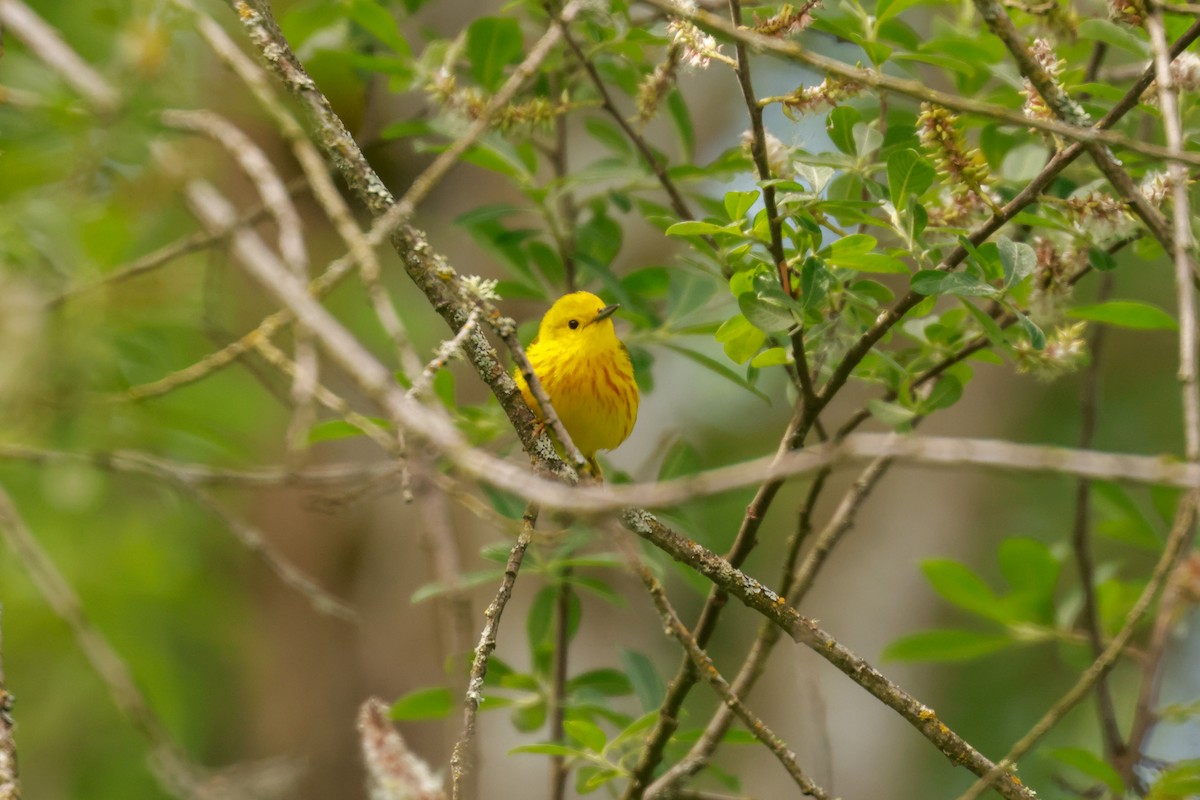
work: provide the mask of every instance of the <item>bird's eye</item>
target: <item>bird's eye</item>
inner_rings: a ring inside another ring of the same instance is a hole
[[[578,328],[579,324],[578,320],[571,319],[568,324],[570,329],[574,330]]]

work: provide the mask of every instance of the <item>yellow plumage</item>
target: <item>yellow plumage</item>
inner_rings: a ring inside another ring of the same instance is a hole
[[[611,316],[617,306],[607,306],[597,295],[581,291],[562,296],[543,317],[538,334],[527,350],[532,368],[573,442],[588,460],[597,476],[601,473],[594,457],[599,450],[613,450],[628,437],[634,426],[639,402],[639,394],[628,352],[616,335]],[[528,405],[541,420],[541,411],[530,389],[518,370],[514,377]]]

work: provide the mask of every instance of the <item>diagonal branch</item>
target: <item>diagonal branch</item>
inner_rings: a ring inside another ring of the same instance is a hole
[[[1189,551],[1194,539],[1199,493],[1194,490],[1181,498],[1172,529],[1163,552],[1145,588],[1126,616],[1122,628],[1092,665],[1086,670],[1079,680],[1038,722],[1026,735],[1014,745],[1004,759],[961,795],[957,800],[974,800],[998,780],[1002,781],[996,788],[1003,793],[1003,789],[1013,778],[1007,771],[1012,769],[1020,758],[1027,753],[1073,708],[1087,696],[1099,680],[1109,672],[1129,643],[1137,626],[1174,569],[1181,555]]]
[[[702,9],[687,10],[670,0],[644,0],[647,4],[691,22],[704,30],[734,41],[742,42],[756,49],[830,73],[864,85],[943,106],[960,112],[982,116],[1024,128],[1032,127],[1073,141],[1101,143],[1158,159],[1177,160],[1187,164],[1200,165],[1200,152],[1171,153],[1168,148],[1149,144],[1096,127],[1079,127],[1054,120],[1028,119],[1023,114],[1005,107],[931,89],[919,81],[898,78],[865,67],[854,67],[820,54],[797,43],[768,37],[745,28],[737,28],[716,15]]]
[[[797,762],[795,755],[777,735],[744,704],[739,695],[721,674],[709,656],[698,644],[670,604],[664,587],[645,564],[640,561],[633,566],[641,578],[655,605],[666,630],[679,642],[691,660],[695,669],[707,681],[729,710],[739,718],[750,732],[772,752],[804,795],[824,800],[829,796],[805,774]]]
[[[87,619],[78,596],[29,529],[6,490],[0,485],[0,535],[54,612],[68,625],[77,643],[94,670],[107,687],[115,705],[149,744],[156,774],[166,792],[180,798],[196,797],[204,777],[204,770],[192,762],[180,745],[174,740],[160,717],[154,712],[134,679],[129,667],[99,630]]]
[[[496,645],[496,637],[502,614],[510,597],[526,550],[532,539],[539,512],[538,508],[531,504],[525,510],[522,530],[510,551],[501,584],[492,602],[485,611],[486,622],[476,648],[464,703],[464,726],[462,736],[454,746],[450,762],[452,781],[452,800],[459,800],[462,795],[464,781],[471,764],[470,748],[475,733],[476,719],[488,666],[488,660]]]

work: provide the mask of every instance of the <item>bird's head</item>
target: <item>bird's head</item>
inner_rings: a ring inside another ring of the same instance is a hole
[[[538,335],[539,340],[587,349],[593,347],[614,346],[617,342],[615,331],[611,317],[618,309],[619,305],[606,305],[600,297],[585,291],[578,291],[559,298],[547,312],[541,322]]]

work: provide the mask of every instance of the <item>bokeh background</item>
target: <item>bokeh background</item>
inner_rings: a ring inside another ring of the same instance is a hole
[[[36,0],[36,11],[127,96],[127,107],[108,120],[93,117],[17,38],[6,37],[0,79],[0,442],[79,454],[131,450],[228,467],[283,463],[288,383],[252,357],[160,398],[130,403],[120,391],[186,366],[250,329],[275,308],[217,247],[185,256],[143,276],[54,299],[198,228],[179,196],[179,181],[157,168],[152,149],[164,141],[186,154],[188,173],[207,176],[246,209],[256,201],[253,190],[216,146],[160,129],[153,116],[163,106],[211,108],[237,121],[290,177],[298,172],[268,121],[167,2]],[[419,531],[433,530],[450,542],[463,573],[495,566],[479,553],[510,541],[513,533],[479,517],[418,474],[412,504],[389,485],[353,498],[294,488],[216,488],[212,496],[362,617],[357,625],[320,615],[231,535],[227,523],[170,483],[73,460],[35,463],[9,454],[0,458],[0,481],[81,600],[85,615],[126,661],[150,705],[194,760],[214,768],[273,759],[302,775],[288,798],[366,797],[355,719],[358,707],[370,695],[390,701],[425,685],[462,688],[461,654],[472,646],[494,583],[414,605],[410,599],[436,572]],[[996,545],[1005,536],[1032,536],[1066,557],[1075,483],[1065,478],[901,466],[884,478],[801,610],[874,664],[889,641],[926,627],[974,624],[939,600],[918,568],[924,558],[964,560],[997,586]],[[0,548],[4,678],[15,697],[22,777],[27,798],[164,798],[147,765],[147,748],[12,552]],[[904,722],[810,652],[782,645],[750,701],[829,790],[846,798],[947,798],[968,782]],[[607,463],[635,479],[652,479],[684,444],[703,465],[721,465],[774,450],[792,402],[781,379],[763,381],[769,404],[649,341],[654,361],[634,436]],[[1082,650],[1049,640],[961,664],[884,663],[883,669],[984,752],[997,757],[1071,684],[1086,661]],[[1109,335],[1100,374],[1099,449],[1151,453],[1179,450],[1174,333],[1152,330]],[[922,428],[932,433],[1074,446],[1079,436],[1079,375],[1044,383],[1004,365],[980,364],[963,401]],[[389,123],[429,113],[430,99],[419,91],[398,92],[327,50],[312,47],[301,56],[390,188],[399,193],[433,156],[380,138]],[[622,666],[622,650],[645,653],[666,682],[679,660],[637,583],[616,569],[602,572],[625,599],[619,606],[584,595],[581,633],[570,654],[571,671]],[[494,173],[461,164],[421,206],[414,221],[459,272],[504,278],[504,270],[454,220],[480,204],[521,201]],[[517,733],[503,710],[481,716],[482,796],[496,799],[540,797],[548,769],[545,757],[505,753],[545,735]],[[727,73],[685,72],[680,83],[697,123],[697,152],[709,157],[735,145],[746,125],[737,87]],[[692,536],[719,552],[731,541],[751,492],[741,491],[690,505],[673,516]],[[418,351],[429,358],[448,333],[386,251],[384,280]],[[726,746],[717,762],[753,797],[786,797],[795,791],[761,747]],[[501,3],[442,0],[405,17],[401,27],[411,38],[454,37],[468,19],[502,12]],[[747,569],[771,577],[808,484],[797,478],[775,503]],[[1172,308],[1170,265],[1124,252],[1116,275],[1121,295]],[[678,263],[680,245],[631,217],[614,272]],[[518,581],[496,654],[512,665],[528,664],[523,619],[541,584],[534,569]],[[378,354],[389,347],[360,286],[348,280],[326,302]],[[402,724],[405,740],[436,769],[443,769],[461,724],[457,710],[446,719]],[[732,606],[711,651],[732,672],[758,625],[754,615]],[[298,198],[315,264],[340,256],[340,245],[310,198]],[[1155,557],[1100,539],[1097,560],[1111,574],[1144,575]],[[364,439],[313,443],[310,463],[383,460]],[[784,142],[821,150],[822,120],[794,122],[772,113],[767,128]],[[462,363],[452,365],[458,402],[501,420],[482,383]],[[1096,745],[1094,708],[1087,702],[1052,735],[1060,743]],[[801,70],[763,62],[757,77],[763,94],[814,81]],[[702,588],[680,570],[667,569],[672,596],[687,620],[699,609]],[[1047,797],[1063,796],[1056,764],[1034,755],[1021,771]],[[521,299],[500,304],[530,335],[545,303]],[[839,471],[816,513],[820,525],[857,471]],[[588,164],[596,145],[572,125],[571,165]],[[1130,492],[1156,530],[1166,529],[1149,491]],[[702,686],[689,706],[689,721],[702,723],[714,700]],[[849,391],[830,412],[834,418],[855,410],[868,394]],[[513,433],[488,445],[524,462]],[[241,41],[228,8],[213,3],[209,11]],[[1060,584],[1064,608],[1072,608],[1070,562]],[[1118,693],[1134,686],[1123,666],[1114,677]],[[852,62],[854,49],[829,43],[829,51]],[[695,346],[720,359],[720,345],[704,340]],[[273,3],[286,25],[293,2]],[[665,126],[647,130],[669,149]],[[1097,283],[1084,281],[1077,295],[1091,297]],[[635,697],[616,705],[637,714]]]

